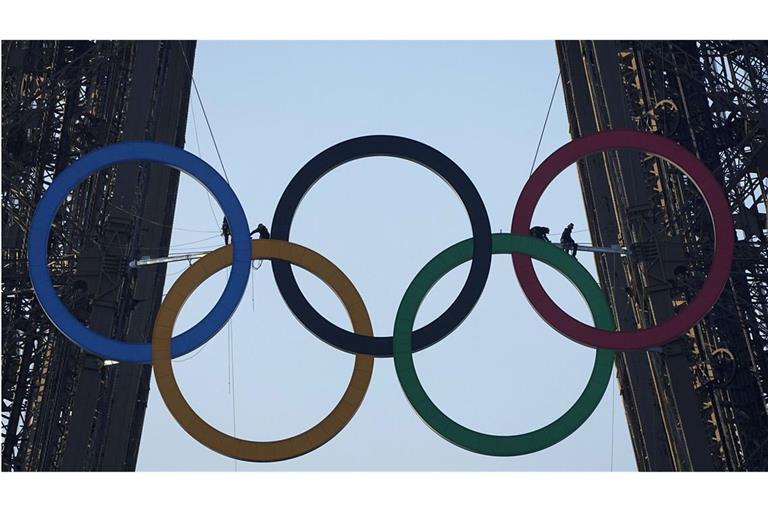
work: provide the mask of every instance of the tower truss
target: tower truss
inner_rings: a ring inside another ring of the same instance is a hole
[[[159,41],[3,41],[2,46],[2,266],[2,470],[131,470],[135,467],[149,386],[150,366],[105,361],[82,350],[62,336],[48,320],[33,294],[27,271],[27,229],[36,204],[59,171],[90,150],[121,140],[152,140],[183,146],[195,43]],[[127,262],[139,254],[167,255],[178,183],[178,171],[143,162],[129,162],[100,172],[76,187],[60,207],[49,237],[49,268],[53,284],[74,315],[89,327],[107,336],[138,342],[149,338],[153,317],[161,299],[166,265],[138,271],[127,266]]]
[[[768,470],[768,181],[768,42],[696,41],[565,41],[556,43],[572,137],[610,129],[629,129],[658,133],[677,141],[698,156],[720,181],[730,203],[735,226],[736,248],[729,281],[717,304],[705,318],[682,337],[661,350],[623,353],[617,360],[618,375],[638,466],[642,470]],[[595,255],[601,285],[609,294],[617,324],[624,331],[656,324],[682,308],[701,286],[712,257],[712,225],[706,205],[686,176],[657,156],[620,151],[591,155],[577,164],[593,244],[604,246],[615,244],[631,247],[636,257],[617,260],[612,255]]]

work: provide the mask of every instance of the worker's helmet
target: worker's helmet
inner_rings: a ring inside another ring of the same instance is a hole
[[[570,228],[574,227],[574,224],[573,223],[569,223],[567,227],[571,227]]]

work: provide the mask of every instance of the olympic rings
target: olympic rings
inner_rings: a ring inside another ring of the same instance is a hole
[[[246,441],[220,432],[201,419],[192,409],[181,393],[173,373],[169,341],[177,315],[186,300],[203,281],[231,263],[233,250],[228,245],[206,255],[181,274],[164,299],[157,316],[152,338],[152,365],[160,393],[167,407],[182,428],[202,444],[226,456],[253,462],[268,462],[284,460],[302,455],[319,447],[336,435],[350,421],[362,402],[372,377],[374,357],[368,355],[356,354],[353,374],[344,395],[329,415],[319,423],[305,432],[284,440],[264,442]],[[293,243],[277,240],[252,240],[251,259],[283,260],[298,265],[317,276],[333,289],[347,310],[355,331],[368,336],[372,335],[371,322],[362,299],[352,283],[335,265],[315,252]]]
[[[394,356],[397,375],[406,396],[421,417],[444,438],[461,447],[482,454],[505,456],[526,454],[552,446],[576,430],[591,415],[603,395],[611,375],[614,350],[639,349],[662,345],[691,328],[714,305],[728,277],[734,248],[733,224],[728,204],[717,181],[700,161],[684,148],[660,136],[639,132],[603,132],[571,141],[545,160],[526,183],[513,215],[512,234],[491,234],[486,208],[470,179],[453,161],[435,149],[411,139],[381,135],[356,138],[335,145],[312,158],[289,183],[276,208],[272,228],[272,239],[251,241],[244,211],[229,185],[206,162],[178,148],[152,142],[123,142],[91,152],[60,172],[38,204],[29,228],[29,275],[38,300],[53,323],[72,341],[100,357],[122,361],[152,363],[162,398],[182,428],[206,446],[224,455],[250,461],[278,461],[302,455],[326,443],[350,421],[363,400],[371,378],[374,356]],[[682,169],[697,186],[709,208],[714,224],[715,252],[707,281],[685,311],[649,329],[615,333],[611,309],[595,281],[579,262],[546,242],[527,236],[535,205],[549,183],[567,166],[587,154],[618,148],[638,149],[665,158]],[[134,159],[164,163],[192,175],[211,191],[225,212],[234,242],[206,255],[182,274],[162,301],[153,329],[151,346],[109,339],[89,330],[70,313],[54,291],[48,270],[47,238],[60,203],[77,184],[101,168]],[[281,441],[257,442],[239,439],[218,431],[201,419],[184,399],[173,374],[172,359],[196,349],[214,336],[235,311],[247,284],[251,259],[271,259],[277,286],[286,303],[306,328],[326,343],[356,355],[353,376],[341,400],[326,418],[302,434]],[[516,274],[534,309],[561,334],[597,350],[592,374],[580,397],[559,419],[540,429],[522,435],[494,436],[473,431],[449,419],[432,403],[420,383],[413,363],[413,352],[429,347],[452,332],[469,315],[487,282],[492,254],[512,254]],[[392,337],[374,337],[364,302],[348,278],[333,264],[315,252],[288,241],[293,216],[306,192],[324,175],[344,163],[369,156],[392,156],[414,161],[438,174],[457,192],[469,215],[473,237],[444,250],[420,271],[406,291],[398,310]],[[546,294],[533,271],[532,257],[557,269],[575,284],[591,309],[595,327],[587,326],[566,315]],[[212,310],[196,326],[171,339],[174,322],[183,303],[203,280],[231,264],[232,268],[224,292]],[[330,323],[310,305],[298,287],[290,265],[298,265],[319,277],[337,293],[351,317],[354,333]],[[468,281],[450,307],[433,322],[413,332],[415,315],[429,288],[454,267],[471,259]]]
[[[284,192],[277,206],[272,224],[272,238],[288,240],[294,214],[307,191],[323,176],[335,168],[349,161],[370,156],[390,156],[406,159],[422,165],[441,177],[457,193],[469,215],[474,242],[472,262],[467,280],[457,297],[444,313],[427,325],[414,332],[413,351],[419,351],[439,341],[455,329],[468,315],[477,302],[484,288],[490,270],[491,252],[490,222],[482,199],[471,181],[458,165],[434,148],[413,140],[394,136],[378,135],[351,139],[326,149],[311,160],[295,175]],[[283,262],[276,262],[272,265],[275,281],[285,302],[300,322],[320,339],[337,348],[352,353],[360,353],[386,357],[392,357],[392,337],[366,337],[337,327],[316,311],[301,292],[290,265]]]
[[[204,185],[215,197],[228,220],[232,234],[234,261],[225,289],[212,310],[196,325],[173,339],[173,357],[184,355],[201,346],[221,329],[238,306],[245,290],[250,272],[249,228],[244,212],[234,192],[220,175],[205,162],[194,155],[170,145],[147,141],[133,141],[114,144],[95,150],[82,157],[58,174],[38,203],[29,227],[28,258],[29,275],[37,299],[51,321],[66,337],[83,348],[106,359],[129,362],[148,363],[152,360],[150,342],[134,343],[110,339],[84,326],[63,304],[53,287],[48,270],[48,236],[59,206],[72,189],[90,175],[105,167],[128,161],[143,160],[162,163],[189,174]]]
[[[410,284],[397,311],[394,330],[394,357],[396,372],[402,388],[411,404],[424,421],[437,433],[449,441],[465,449],[486,455],[501,456],[523,455],[544,449],[561,441],[578,429],[595,410],[606,390],[612,373],[614,352],[597,348],[594,366],[586,387],[575,403],[560,417],[544,427],[525,434],[504,436],[483,434],[462,426],[449,418],[433,403],[420,383],[414,365],[411,347],[413,325],[420,305],[427,293],[438,280],[455,267],[471,258],[472,250],[472,239],[467,239],[445,250],[427,263]],[[493,234],[493,255],[520,252],[545,263],[558,270],[576,286],[588,304],[596,325],[604,329],[614,329],[612,313],[603,292],[588,271],[574,258],[549,243],[532,237],[508,234]]]
[[[653,327],[630,332],[616,332],[591,327],[572,318],[555,304],[549,297],[536,276],[530,256],[513,254],[514,267],[522,289],[534,309],[556,330],[572,340],[591,347],[618,350],[645,349],[662,345],[680,336],[698,322],[714,306],[728,279],[735,245],[734,228],[729,205],[718,182],[704,164],[683,147],[659,135],[630,131],[609,131],[595,133],[572,141],[558,149],[536,169],[522,190],[514,212],[511,232],[518,234],[527,234],[538,199],[552,180],[571,164],[584,156],[604,150],[624,148],[641,150],[664,158],[679,167],[697,187],[709,209],[714,225],[714,254],[707,279],[694,298],[683,311]]]

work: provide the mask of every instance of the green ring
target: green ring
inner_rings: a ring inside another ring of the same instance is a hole
[[[576,402],[559,418],[542,428],[524,434],[503,436],[485,434],[471,430],[451,420],[431,401],[419,380],[414,365],[411,345],[413,326],[418,309],[431,287],[448,272],[472,258],[472,239],[470,238],[448,248],[431,260],[417,275],[408,288],[399,306],[395,321],[393,337],[394,362],[399,381],[409,401],[421,418],[443,438],[467,450],[486,455],[503,456],[523,455],[541,450],[560,442],[580,427],[597,407],[609,384],[615,352],[597,348],[594,366],[586,387]],[[560,272],[574,284],[588,304],[596,327],[601,329],[616,330],[608,303],[602,291],[591,275],[577,260],[551,244],[533,237],[509,234],[493,234],[493,254],[508,254],[520,252],[547,264]]]

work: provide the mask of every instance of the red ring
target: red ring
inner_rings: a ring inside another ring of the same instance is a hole
[[[575,320],[556,305],[547,294],[537,277],[530,256],[515,253],[512,257],[516,274],[522,289],[532,306],[551,327],[570,339],[590,347],[615,350],[644,349],[660,346],[680,336],[698,322],[717,301],[728,279],[734,250],[734,229],[729,205],[721,187],[707,167],[690,152],[669,139],[650,133],[630,131],[604,131],[578,138],[564,145],[547,158],[534,172],[524,187],[514,211],[511,233],[527,235],[538,200],[550,183],[567,167],[582,157],[601,151],[621,148],[641,150],[663,158],[678,166],[695,184],[707,205],[714,224],[714,254],[707,278],[692,302],[679,313],[650,328],[633,331],[616,332],[597,329]]]

